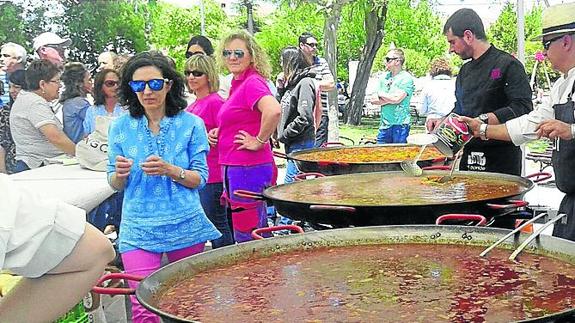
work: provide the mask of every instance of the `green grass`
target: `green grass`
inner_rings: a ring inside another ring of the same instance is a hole
[[[379,118],[372,118],[362,117],[362,124],[358,126],[353,126],[345,124],[340,121],[339,130],[340,137],[344,137],[352,139],[356,143],[354,144],[359,144],[362,138],[367,139],[375,140],[378,133],[379,123]],[[418,125],[412,125],[410,132],[414,133],[425,132],[424,126]],[[345,144],[351,144],[347,141],[343,139],[340,141]]]

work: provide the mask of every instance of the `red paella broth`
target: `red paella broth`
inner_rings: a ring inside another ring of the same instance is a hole
[[[324,248],[259,258],[201,273],[171,286],[158,294],[160,309],[179,317],[207,322],[445,322],[505,322],[538,317],[572,308],[575,304],[575,266],[550,257],[524,253],[518,264],[507,261],[510,251],[495,249],[487,259],[477,256],[484,248],[456,245],[398,244]]]

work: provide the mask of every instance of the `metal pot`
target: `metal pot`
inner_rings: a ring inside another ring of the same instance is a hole
[[[274,155],[294,160],[299,170],[304,173],[317,172],[327,175],[338,175],[354,173],[379,172],[384,171],[401,171],[400,163],[404,160],[386,161],[379,161],[375,160],[367,162],[358,161],[346,162],[340,162],[332,160],[308,160],[302,156],[318,152],[335,152],[340,155],[347,154],[353,154],[359,150],[367,150],[366,154],[374,156],[375,151],[399,148],[412,151],[413,157],[418,153],[420,147],[404,144],[389,144],[385,145],[353,146],[318,148],[310,149],[293,152],[286,156],[278,153]],[[419,160],[418,165],[424,167],[432,165],[434,161],[439,160],[442,162],[446,159],[437,151],[433,158],[425,155]]]
[[[362,188],[368,183],[383,183],[400,184],[403,179],[421,179],[407,176],[404,172],[380,172],[378,173],[360,173],[325,177],[275,186],[268,188],[261,194],[243,191],[235,191],[237,196],[265,199],[274,205],[278,213],[296,220],[301,220],[316,224],[328,224],[338,226],[360,226],[410,224],[433,224],[438,216],[450,213],[472,213],[481,214],[489,218],[502,214],[501,209],[507,209],[506,206],[515,208],[524,204],[513,204],[510,200],[521,199],[534,185],[531,180],[516,176],[496,173],[474,172],[458,172],[454,177],[464,177],[489,180],[499,180],[519,186],[518,193],[510,193],[497,197],[485,196],[481,198],[471,200],[451,197],[439,200],[426,199],[424,195],[415,203],[408,204],[401,200],[393,202],[387,202],[377,199],[379,193],[373,189],[369,194],[363,193]],[[435,194],[433,189],[427,192],[420,192],[405,185],[409,193],[414,196],[428,194],[431,198]],[[423,177],[428,176],[439,176],[447,174],[441,171],[424,171]],[[501,217],[495,225],[509,227],[510,219]],[[354,195],[360,197],[359,202],[350,201],[346,198]],[[373,199],[368,203],[362,202],[361,198],[369,195]],[[306,198],[290,196],[290,192],[298,192]],[[455,190],[448,186],[443,188],[448,191]],[[323,193],[334,198],[323,198]],[[310,187],[314,187],[315,192],[310,192]],[[327,186],[330,191],[322,189]]]
[[[410,226],[367,227],[320,231],[261,240],[221,248],[180,260],[164,267],[142,280],[136,291],[136,295],[140,303],[151,311],[161,316],[164,322],[192,322],[180,317],[176,317],[157,308],[158,300],[157,293],[163,288],[175,284],[200,272],[215,268],[242,262],[250,259],[284,253],[294,250],[308,250],[325,247],[359,245],[417,243],[438,244],[456,244],[488,246],[508,232],[509,230],[479,227],[439,226],[419,226]],[[575,243],[573,242],[549,236],[540,236],[535,247],[537,252],[547,252],[571,264],[575,264]],[[575,318],[575,307],[565,311],[530,320],[524,322],[550,322],[563,320],[570,321]],[[509,240],[504,247],[508,249],[512,249],[525,239],[525,234],[517,235],[515,241]]]

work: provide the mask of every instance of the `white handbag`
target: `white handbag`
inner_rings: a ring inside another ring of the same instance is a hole
[[[95,121],[95,130],[85,138],[76,144],[76,157],[80,165],[84,168],[96,171],[101,171],[103,172],[107,170],[108,158],[108,129],[110,124],[114,118],[107,116],[96,116]]]

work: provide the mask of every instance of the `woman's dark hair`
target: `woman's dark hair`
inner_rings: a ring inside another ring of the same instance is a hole
[[[208,38],[204,36],[199,35],[197,36],[193,36],[188,43],[188,45],[186,48],[186,52],[189,47],[193,45],[197,45],[201,47],[204,51],[206,55],[211,56],[213,55],[214,51],[214,50],[213,46],[211,42]]]
[[[59,101],[62,102],[77,97],[84,97],[87,93],[84,86],[84,79],[88,71],[85,66],[81,63],[77,62],[72,62],[65,65],[64,70],[62,74],[61,79],[65,87]]]
[[[134,56],[127,61],[122,71],[120,87],[120,96],[122,101],[121,105],[127,105],[131,116],[137,118],[143,116],[145,111],[138,99],[137,95],[132,90],[129,83],[132,79],[133,75],[137,69],[148,66],[152,66],[161,71],[163,78],[170,80],[171,87],[166,96],[166,116],[170,117],[174,116],[186,107],[187,103],[184,97],[184,83],[183,78],[171,65],[168,59],[162,54],[151,52],[143,52]]]
[[[106,78],[106,76],[110,73],[116,74],[116,75],[119,79],[120,77],[119,73],[115,70],[111,69],[104,69],[99,72],[95,76],[93,93],[94,101],[94,105],[101,105],[105,104],[105,100],[106,98],[103,90],[104,82]]]
[[[21,87],[24,91],[25,90],[27,89],[25,77],[25,70],[23,69],[19,69],[21,70],[17,70],[10,74],[9,78],[9,82],[16,85]]]
[[[281,57],[282,67],[286,84],[292,83],[292,80],[300,73],[311,65],[302,50],[296,47],[292,46],[288,46],[281,51]]]
[[[45,59],[33,60],[26,70],[25,74],[26,84],[28,89],[32,91],[38,90],[40,87],[40,81],[42,80],[47,82],[51,80],[54,76],[58,75],[61,71],[59,67],[55,64]]]

